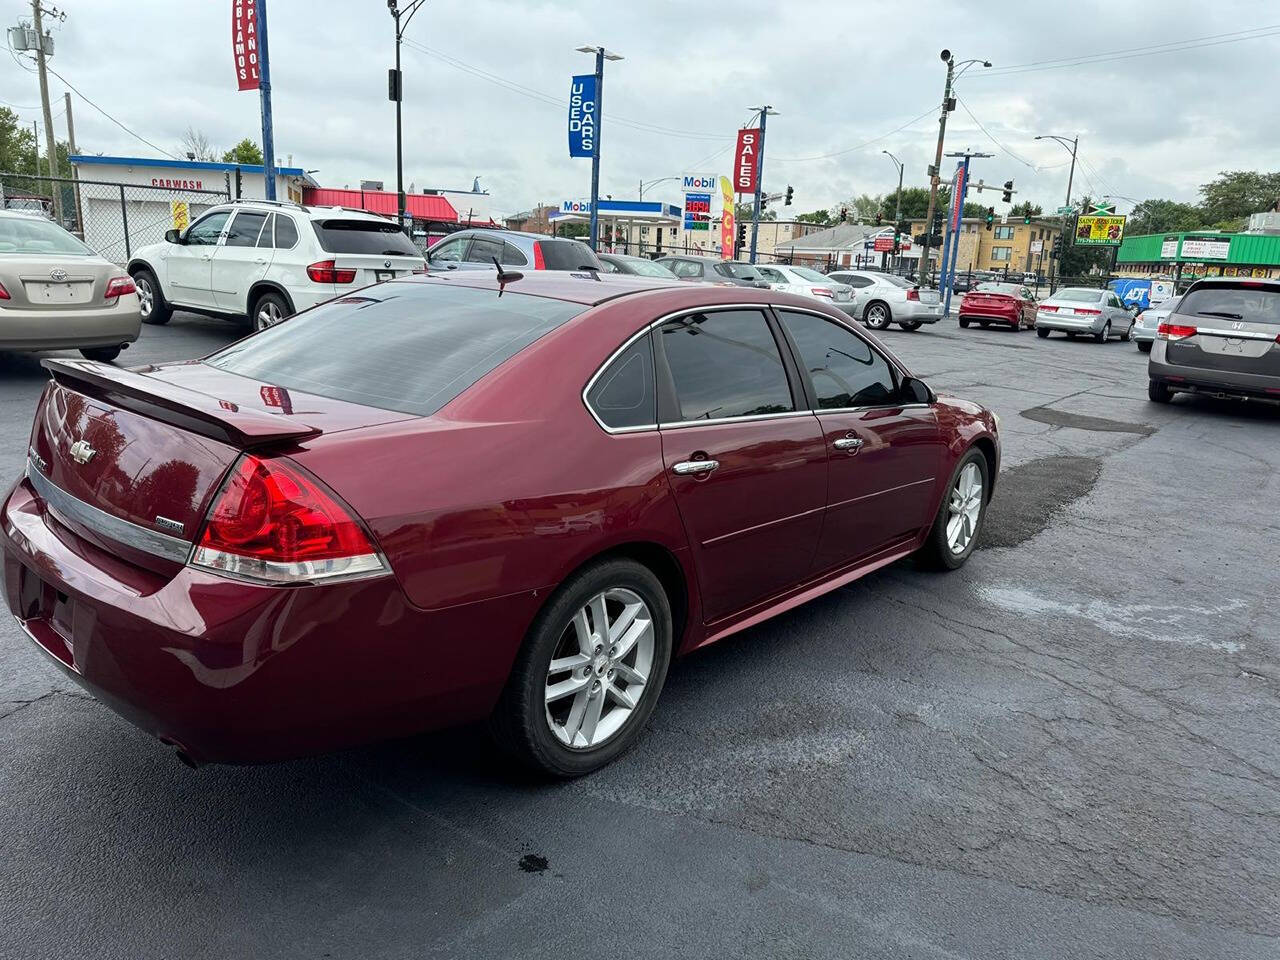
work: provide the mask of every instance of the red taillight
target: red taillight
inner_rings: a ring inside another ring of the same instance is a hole
[[[814,295],[829,298],[834,298],[834,293],[831,289],[823,287],[813,287],[812,291]]]
[[[1038,306],[1038,310],[1044,312],[1056,312],[1060,309],[1055,305],[1048,305],[1042,304]]]
[[[540,242],[535,241],[533,244],[534,266],[534,270],[546,270],[545,261],[542,252]]]
[[[1077,315],[1100,315],[1102,311],[1098,309],[1080,308],[1076,308],[1074,312]]]
[[[335,265],[335,261],[329,260],[311,264],[306,268],[308,276],[313,282],[331,284],[346,284],[354,282],[357,270],[348,268],[338,269]]]
[[[238,461],[211,511],[193,558],[193,564],[251,580],[274,583],[300,583],[325,578],[382,572],[385,568],[378,553],[357,521],[320,483],[283,459],[262,459],[247,453]]]
[[[411,273],[417,275],[425,275],[429,272],[427,268],[424,264],[423,266],[412,269]]]
[[[104,295],[105,299],[109,299],[118,298],[119,296],[136,292],[136,288],[131,278],[127,276],[123,276],[110,279],[108,283]]]
[[[1183,339],[1196,335],[1198,329],[1194,326],[1177,324],[1166,322],[1161,322],[1157,329],[1157,336],[1162,339],[1171,341]]]
[[[1,282],[0,284],[0,300],[9,300],[10,296],[7,290]]]
[[[920,297],[918,288],[909,288],[906,293],[906,299],[909,301],[919,301]]]

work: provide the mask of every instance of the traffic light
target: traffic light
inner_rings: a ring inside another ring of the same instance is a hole
[[[883,218],[881,213],[877,212],[875,219],[876,226],[881,226]]]
[[[763,213],[767,207],[770,198],[766,195],[762,195],[760,201],[760,209]]]
[[[991,230],[994,222],[994,207],[989,205],[985,217],[985,230]]]
[[[1051,258],[1060,258],[1062,252],[1063,240],[1061,234],[1053,238]]]
[[[840,222],[843,223],[847,222],[848,216],[848,212],[846,207],[842,207],[840,213]]]
[[[1025,213],[1023,219],[1024,224],[1028,226],[1031,222],[1032,218],[1029,213]]]
[[[1014,182],[1012,179],[1005,182],[1002,197],[1002,201],[1007,203],[1012,201],[1012,195]]]
[[[788,185],[785,192],[784,205],[791,205],[793,201],[793,197],[794,191],[792,186]]]
[[[742,221],[738,223],[737,230],[737,243],[739,247],[743,247],[746,242],[746,221]]]

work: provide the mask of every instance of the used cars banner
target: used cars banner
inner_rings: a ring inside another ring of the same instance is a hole
[[[596,78],[594,74],[572,76],[568,120],[569,155],[573,157],[591,157],[594,153],[596,141],[597,97]]]

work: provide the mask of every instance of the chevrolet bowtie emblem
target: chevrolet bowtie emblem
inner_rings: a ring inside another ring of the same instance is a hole
[[[87,464],[93,457],[97,451],[84,440],[78,440],[70,446],[70,453],[73,459],[78,463],[82,465]]]

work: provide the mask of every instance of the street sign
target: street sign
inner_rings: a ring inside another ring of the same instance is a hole
[[[874,250],[877,252],[892,252],[894,245],[893,241],[894,239],[892,235],[877,236],[874,240]]]
[[[1036,240],[1031,242],[1030,247],[1030,253],[1035,254],[1040,254],[1043,249],[1043,240]]]
[[[1001,224],[1004,225],[1008,223],[1008,214],[1006,213],[1001,215]]]
[[[1075,206],[1061,206],[1054,212],[1059,215],[1063,215],[1070,214],[1075,212]]]
[[[1125,220],[1125,216],[1099,216],[1092,215],[1078,217],[1073,243],[1080,245],[1118,246],[1122,242]]]

